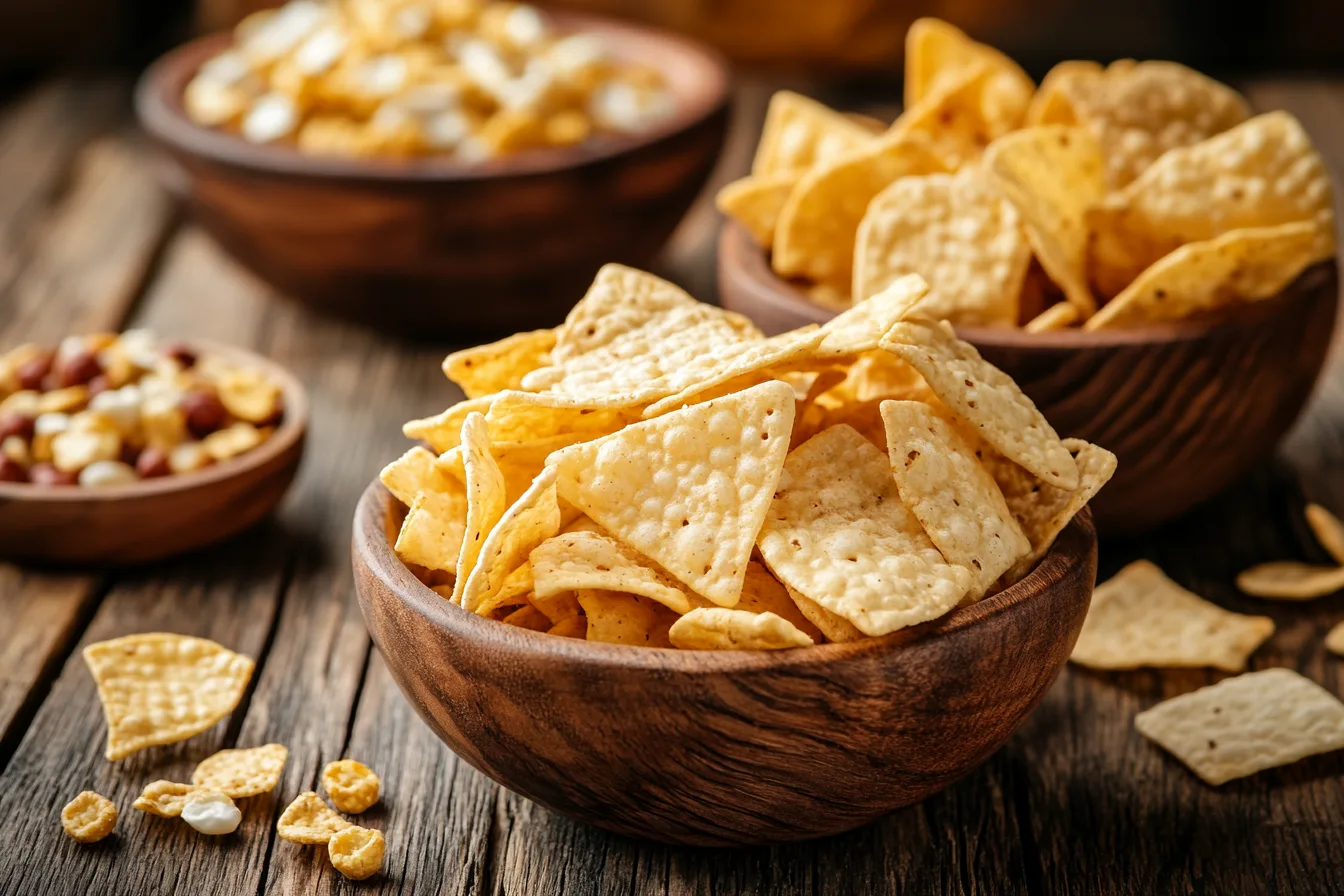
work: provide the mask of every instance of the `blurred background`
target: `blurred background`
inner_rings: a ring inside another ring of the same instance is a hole
[[[1036,77],[1062,58],[1160,57],[1179,60],[1221,75],[1271,69],[1301,71],[1335,70],[1344,65],[1344,4],[1336,0],[1250,0],[1232,5],[1214,0],[1088,0],[945,0],[941,3],[892,0],[553,0],[540,6],[586,10],[658,24],[708,41],[749,70],[867,77],[899,75],[903,37],[910,22],[921,15],[942,17],[1015,57]],[[278,4],[262,0],[46,0],[40,3],[6,0],[0,4],[0,68],[10,77],[54,64],[140,64],[193,32],[224,29],[256,9]]]

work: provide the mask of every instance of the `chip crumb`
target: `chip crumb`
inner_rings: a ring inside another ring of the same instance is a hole
[[[118,817],[117,808],[110,800],[93,791],[83,791],[67,804],[61,812],[62,827],[71,838],[81,843],[94,843],[106,838],[114,830]]]

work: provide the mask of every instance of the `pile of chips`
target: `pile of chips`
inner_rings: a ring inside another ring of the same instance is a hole
[[[1027,575],[1071,519],[1112,475],[1116,459],[1097,445],[1060,438],[1012,380],[955,337],[948,325],[921,314],[929,286],[918,276],[908,276],[826,324],[766,338],[742,317],[702,303],[652,274],[608,264],[560,328],[523,333],[447,357],[443,369],[469,397],[434,417],[405,424],[407,436],[425,441],[388,466],[380,478],[408,509],[395,544],[396,553],[431,588],[463,609],[514,626],[600,642],[689,649],[776,649],[877,636],[930,620],[991,594]]]
[[[1208,783],[1217,785],[1308,756],[1344,748],[1344,702],[1296,672],[1281,668],[1245,673],[1250,656],[1276,632],[1272,619],[1229,612],[1177,585],[1152,563],[1137,560],[1097,587],[1085,622],[1071,657],[1072,662],[1095,669],[1124,670],[1143,668],[1212,668],[1241,675],[1166,701],[1137,715],[1134,726],[1140,733],[1168,750]],[[1288,561],[1260,565],[1242,573],[1237,580],[1240,589],[1256,597],[1305,601],[1344,589],[1344,524],[1321,505],[1308,505],[1306,521],[1338,566],[1319,566]],[[1340,623],[1325,636],[1326,648],[1344,656],[1344,623]]]
[[[0,482],[30,483],[39,486],[110,486],[194,471],[237,456],[264,444],[284,417],[283,389],[263,372],[199,352],[184,342],[162,342],[146,329],[66,337],[57,347],[23,344],[0,356]]]
[[[621,58],[595,33],[558,34],[535,8],[524,4],[473,0],[292,0],[286,6],[253,14],[236,26],[234,46],[203,65],[186,87],[183,100],[188,117],[201,126],[228,130],[253,143],[288,143],[307,153],[353,157],[447,154],[470,164],[525,149],[575,145],[597,135],[644,131],[673,111],[672,97],[659,70]]]
[[[181,742],[208,729],[234,710],[244,693],[254,667],[253,660],[206,639],[168,633],[144,633],[88,645],[83,655],[96,683],[108,727],[107,760],[118,760],[144,748]],[[231,835],[240,825],[243,811],[233,802],[274,792],[288,759],[288,748],[278,743],[258,747],[222,750],[201,761],[191,775],[191,784],[159,779],[145,786],[132,805],[134,809],[163,818],[180,818],[203,835]],[[335,812],[313,791],[301,793],[281,815],[277,823],[278,837],[298,843],[327,845],[332,865],[348,879],[363,880],[382,867],[386,842],[381,832],[355,825]],[[379,801],[382,786],[377,774],[360,762],[345,758],[326,764],[320,778],[333,803],[346,814],[361,814]],[[70,837],[81,843],[94,843],[112,834],[119,816],[114,802],[93,791],[83,791],[62,809],[61,824]]]
[[[1008,57],[936,19],[920,19],[907,34],[905,112],[885,131],[789,91],[774,95],[750,175],[723,188],[718,207],[741,223],[767,251],[775,273],[799,284],[818,303],[839,309],[868,299],[902,276],[919,273],[935,287],[925,312],[960,326],[1105,329],[1208,316],[1229,306],[1274,297],[1311,265],[1335,255],[1331,186],[1323,162],[1299,123],[1284,111],[1252,117],[1243,98],[1226,86],[1173,62],[1120,60],[1107,67],[1075,60],[1057,65],[1038,88]]]

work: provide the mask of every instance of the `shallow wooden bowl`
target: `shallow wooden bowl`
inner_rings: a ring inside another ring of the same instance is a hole
[[[303,451],[309,413],[306,392],[298,380],[279,365],[249,352],[200,340],[189,341],[203,356],[218,356],[262,371],[284,389],[284,420],[269,439],[252,451],[199,471],[104,488],[41,487],[28,484],[0,483],[0,557],[42,563],[80,565],[127,565],[153,561],[215,543],[256,524],[276,506],[296,475]]]
[[[1246,306],[1215,320],[1099,332],[1074,330],[1034,334],[1012,329],[958,328],[959,335],[976,346],[984,357],[1013,377],[1062,436],[1085,438],[1116,453],[1119,464],[1114,478],[1092,502],[1098,529],[1104,537],[1138,534],[1179,515],[1231,485],[1268,459],[1303,409],[1324,364],[1335,319],[1339,289],[1337,265],[1333,261],[1312,266],[1277,298]],[[772,272],[764,253],[740,226],[726,221],[720,238],[718,276],[722,305],[750,317],[769,334],[834,317]]]
[[[674,116],[640,135],[598,138],[573,148],[534,151],[468,167],[445,157],[403,160],[315,158],[284,146],[256,146],[230,134],[198,127],[185,117],[181,91],[202,62],[229,44],[228,34],[205,37],[171,51],[148,70],[137,88],[136,106],[142,124],[163,151],[163,180],[231,254],[281,291],[315,306],[383,328],[419,336],[454,336],[466,331],[520,330],[559,322],[604,262],[617,261],[647,267],[705,183],[724,141],[729,93],[728,71],[719,57],[689,41],[656,30],[585,16],[556,14],[556,25],[604,34],[615,52],[661,69],[678,101]]]
[[[1000,594],[926,625],[878,639],[787,651],[731,652],[683,651],[589,643],[515,628],[465,612],[422,585],[391,551],[401,510],[382,486],[374,481],[356,509],[352,550],[356,587],[366,625],[406,697],[430,727],[463,759],[502,785],[555,811],[628,835],[681,844],[736,845],[800,840],[847,831],[946,787],[998,749],[1037,704],[1066,661],[1085,617],[1096,570],[1096,534],[1086,513],[1073,523],[1030,577]]]

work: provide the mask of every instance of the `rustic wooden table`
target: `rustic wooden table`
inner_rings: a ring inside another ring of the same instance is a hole
[[[1344,891],[1344,754],[1325,755],[1213,790],[1133,732],[1135,711],[1215,680],[1205,671],[1098,674],[1069,667],[1022,730],[981,768],[943,793],[849,835],[811,843],[735,851],[677,849],[615,837],[561,818],[512,795],[461,762],[413,715],[367,637],[353,598],[348,552],[349,523],[357,496],[381,466],[404,449],[399,422],[443,408],[458,395],[437,369],[446,346],[410,347],[298,310],[239,269],[174,209],[152,181],[148,157],[129,120],[126,84],[95,79],[54,81],[19,91],[0,110],[0,346],[131,325],[248,345],[286,364],[312,389],[313,423],[301,478],[273,522],[213,550],[132,572],[74,574],[0,565],[0,891],[6,894],[303,894],[317,892],[826,894],[831,893],[1331,893]],[[1232,576],[1251,563],[1278,558],[1325,559],[1300,520],[1303,494],[1344,511],[1344,359],[1337,355],[1310,410],[1275,463],[1188,518],[1134,543],[1103,545],[1103,577],[1133,557],[1149,556],[1187,586],[1231,609],[1272,615],[1280,628],[1252,665],[1290,665],[1339,694],[1343,661],[1325,654],[1321,637],[1344,613],[1344,596],[1291,606],[1251,600],[1233,590]],[[94,686],[78,652],[85,643],[154,629],[202,635],[257,658],[252,687],[230,721],[177,747],[151,750],[114,764],[103,760],[104,729]],[[388,836],[383,875],[356,886],[335,875],[322,852],[276,839],[275,818],[292,795],[314,786],[321,765],[342,755],[357,757],[382,773],[385,797],[366,818]],[[158,777],[185,781],[195,762],[221,747],[275,742],[289,745],[290,760],[275,798],[250,799],[238,834],[217,840],[129,808],[140,787]],[[1244,85],[1258,107],[1286,107],[1301,117],[1337,171],[1344,161],[1344,82],[1265,80]],[[703,297],[713,295],[714,211],[702,201],[669,248],[661,269]],[[59,829],[59,807],[86,787],[111,797],[123,811],[115,837],[93,847],[77,845]],[[768,90],[745,86],[719,181],[745,169]]]

